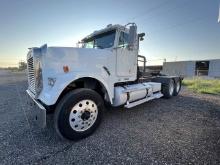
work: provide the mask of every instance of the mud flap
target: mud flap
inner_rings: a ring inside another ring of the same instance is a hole
[[[30,108],[33,112],[33,117],[35,122],[39,127],[44,128],[46,127],[46,109],[42,106],[40,102],[35,99],[34,98],[29,90],[26,90],[26,91],[28,95],[28,99],[27,103],[29,107],[30,105]]]

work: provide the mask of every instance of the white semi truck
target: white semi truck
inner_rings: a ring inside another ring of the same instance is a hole
[[[146,58],[143,56],[138,55],[139,49],[139,42],[143,40],[144,33],[137,34],[137,27],[135,23],[130,23],[124,26],[118,25],[109,25],[104,29],[94,32],[80,41],[81,47],[47,47],[47,45],[38,48],[36,47],[30,48],[27,57],[28,81],[28,86],[27,93],[30,99],[29,103],[32,107],[36,121],[42,127],[46,127],[46,117],[47,113],[55,110],[54,115],[54,123],[55,129],[60,136],[71,140],[77,140],[88,136],[94,132],[100,123],[102,118],[103,112],[105,105],[110,105],[114,107],[123,106],[126,108],[131,108],[145,102],[162,97],[167,98],[178,95],[181,88],[181,84],[182,78],[175,76],[168,76],[147,72],[145,68]],[[143,67],[139,64],[143,62]]]

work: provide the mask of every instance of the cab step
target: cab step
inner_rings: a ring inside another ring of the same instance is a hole
[[[154,99],[160,98],[164,95],[160,92],[156,92],[158,93],[155,93],[150,96],[148,96],[143,99],[133,102],[129,103],[128,101],[124,107],[127,108],[131,108],[138,105],[143,103]]]

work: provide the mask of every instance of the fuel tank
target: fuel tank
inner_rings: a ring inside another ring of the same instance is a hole
[[[119,106],[125,104],[127,101],[132,102],[139,100],[152,95],[155,92],[159,92],[161,89],[161,83],[147,82],[148,83],[131,84],[133,85],[118,86],[114,88],[114,97],[113,106]]]

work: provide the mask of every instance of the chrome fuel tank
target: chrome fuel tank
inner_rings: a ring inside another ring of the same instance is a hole
[[[129,85],[123,86],[119,86],[114,88],[114,97],[113,106],[119,106],[125,104],[127,101],[132,102],[142,99],[153,94],[153,92],[157,92],[161,90],[161,84],[159,83],[154,83],[151,82],[147,83],[142,83]]]

